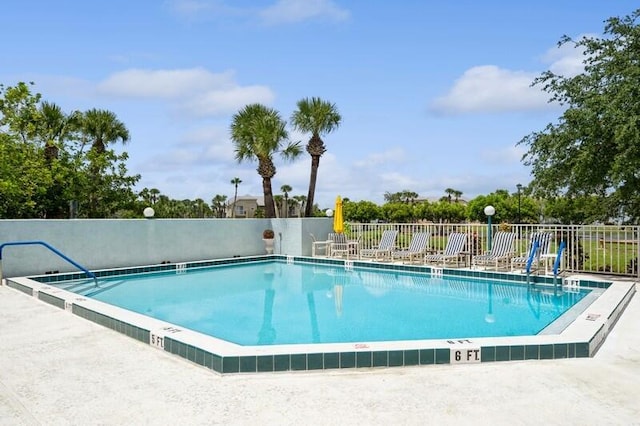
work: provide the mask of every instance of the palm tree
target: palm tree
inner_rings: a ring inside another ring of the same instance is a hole
[[[77,127],[80,121],[81,114],[77,111],[68,115],[64,113],[60,107],[54,103],[43,101],[40,107],[41,120],[39,122],[40,128],[39,128],[41,136],[44,141],[44,154],[46,161],[50,164],[54,159],[58,159],[58,154],[61,147]]]
[[[306,147],[307,152],[311,155],[311,166],[310,181],[305,212],[306,217],[312,216],[315,190],[320,157],[327,151],[323,141],[320,136],[331,132],[337,128],[341,121],[341,117],[337,110],[336,106],[319,98],[313,97],[312,99],[305,98],[297,102],[297,109],[292,115],[291,121],[295,129],[299,130],[306,133],[311,133],[311,137]]]
[[[274,195],[273,197],[274,201],[274,205],[278,206],[278,207],[275,211],[275,217],[280,218],[282,215],[282,204],[285,198],[281,195]]]
[[[96,154],[101,154],[105,152],[108,144],[117,142],[119,139],[123,144],[127,143],[130,137],[129,132],[125,125],[117,117],[113,112],[106,110],[91,109],[84,113],[83,127],[83,131],[92,141],[92,145],[91,149]]]
[[[452,196],[456,191],[457,190],[450,188],[445,189],[445,191],[447,195],[448,202],[451,203],[451,200]]]
[[[235,188],[233,205],[232,216],[234,219],[235,217],[235,210],[237,198],[238,186],[242,181],[239,177],[235,177],[231,180],[231,184],[233,184]]]
[[[306,201],[306,196],[302,195],[298,195],[293,197],[293,198],[300,206],[298,209],[298,217],[302,216],[301,215],[301,212],[304,210]]]
[[[300,155],[301,149],[298,143],[289,143],[283,147],[283,143],[288,139],[288,134],[285,128],[286,122],[282,120],[277,111],[260,104],[249,104],[233,116],[231,127],[231,138],[235,146],[235,157],[238,162],[245,160],[258,161],[257,172],[262,177],[265,208],[265,217],[270,218],[275,217],[275,209],[271,181],[272,177],[276,174],[276,168],[273,162],[273,155],[278,152],[286,160],[292,159]]]
[[[129,132],[125,125],[119,120],[113,112],[106,110],[91,109],[85,112],[82,121],[82,141],[91,141],[91,147],[89,153],[89,172],[91,176],[92,186],[89,190],[89,217],[96,217],[102,214],[98,210],[100,196],[97,190],[100,186],[100,182],[105,178],[101,176],[101,172],[106,166],[107,157],[107,152],[106,148],[108,144],[120,141],[124,144],[129,140]]]
[[[160,195],[160,190],[157,189],[157,188],[153,188],[149,190],[151,204],[155,204],[157,202],[158,198]]]
[[[215,213],[215,217],[220,218],[224,217],[226,206],[226,202],[227,196],[218,194],[212,199],[212,207]]]
[[[288,197],[288,193],[292,191],[292,187],[289,185],[287,185],[286,184],[281,186],[281,190],[284,194],[284,203],[285,207],[283,212],[285,218],[288,217],[288,211],[289,205],[288,201],[289,201]]]

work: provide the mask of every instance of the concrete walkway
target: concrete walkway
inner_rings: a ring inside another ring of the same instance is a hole
[[[640,425],[640,296],[635,296],[601,349],[594,358],[494,363],[455,366],[445,365],[405,368],[221,376],[70,314],[7,287],[0,287],[0,425],[126,425],[289,424],[342,424],[373,425],[452,424],[523,425],[557,424]]]

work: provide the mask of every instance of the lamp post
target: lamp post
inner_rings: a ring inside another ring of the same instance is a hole
[[[517,184],[517,192],[518,202],[517,219],[517,223],[520,224],[521,220],[521,192],[522,186],[521,184]]]
[[[152,219],[154,217],[155,213],[154,209],[151,207],[146,207],[143,211],[143,216],[148,219]]]
[[[491,221],[492,217],[495,213],[495,209],[493,206],[489,205],[484,208],[484,212],[487,217],[488,224],[487,233],[488,236],[487,241],[487,251],[490,251],[492,246],[492,230]]]

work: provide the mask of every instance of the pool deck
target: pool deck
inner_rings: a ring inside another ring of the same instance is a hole
[[[0,425],[184,424],[426,424],[591,424],[640,425],[640,296],[635,295],[594,358],[574,358],[538,361],[519,361],[395,368],[221,375],[81,318],[7,287],[0,286]]]

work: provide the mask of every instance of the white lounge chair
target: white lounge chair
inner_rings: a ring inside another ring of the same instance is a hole
[[[533,232],[530,237],[528,245],[527,252],[523,253],[519,256],[511,258],[511,269],[524,269],[531,255],[535,242],[538,242],[534,260],[538,267],[542,262],[543,256],[549,255],[551,246],[550,242],[552,237],[552,233],[537,232]]]
[[[516,233],[500,231],[494,235],[492,247],[490,251],[484,254],[479,255],[472,257],[472,266],[493,266],[497,269],[501,263],[508,263],[509,259],[514,256],[515,252],[514,248],[515,234]]]
[[[348,257],[349,253],[349,246],[345,233],[330,233],[329,236],[330,243],[329,248],[330,257],[344,256]]]
[[[379,244],[373,248],[369,249],[364,249],[360,251],[360,257],[366,257],[373,258],[376,260],[382,260],[386,258],[390,258],[391,252],[394,248],[398,232],[397,230],[385,230],[383,233]]]
[[[424,259],[425,263],[435,263],[437,264],[441,262],[444,266],[449,261],[455,260],[457,263],[461,254],[465,249],[467,242],[467,234],[463,233],[454,233],[449,234],[446,246],[443,252],[439,253],[426,255]]]
[[[430,237],[430,234],[425,232],[415,232],[412,236],[409,246],[406,250],[395,250],[391,252],[391,257],[393,260],[398,259],[408,260],[409,262],[413,263],[414,259],[421,259],[426,252]]]

